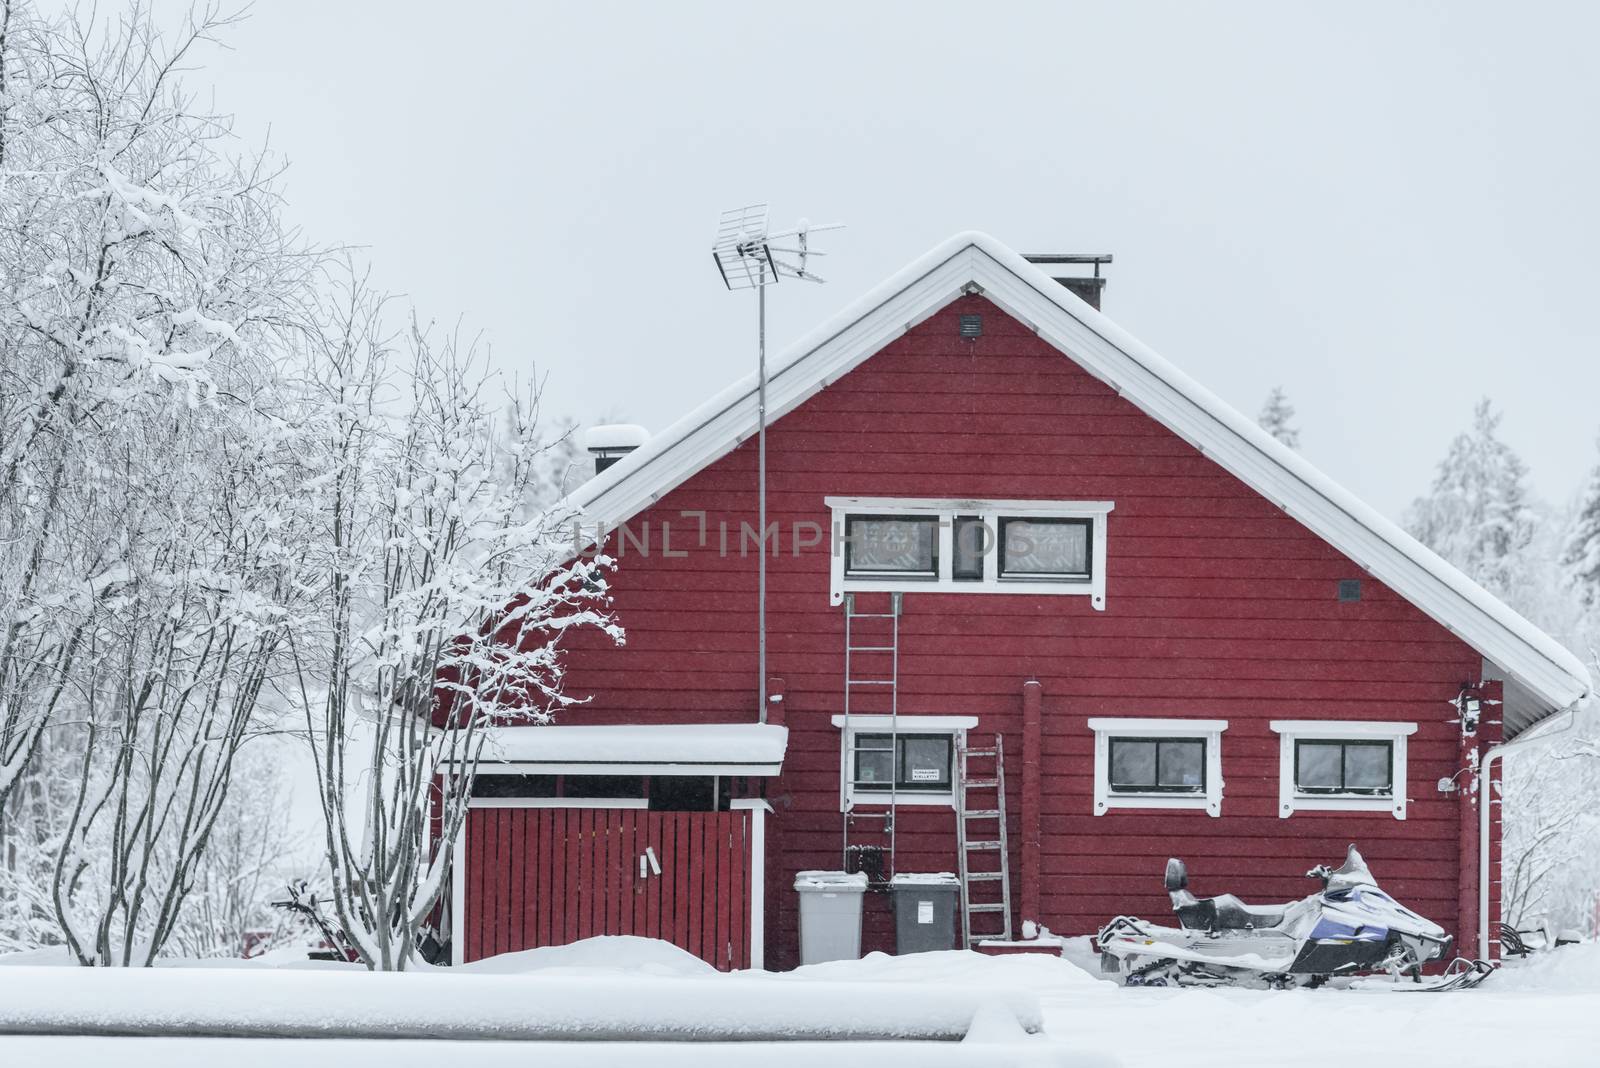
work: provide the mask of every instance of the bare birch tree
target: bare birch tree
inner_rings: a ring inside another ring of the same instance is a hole
[[[487,724],[496,719],[540,723],[574,700],[563,693],[558,640],[569,627],[598,626],[620,640],[621,632],[604,612],[603,561],[573,555],[569,531],[533,503],[550,464],[538,437],[536,397],[506,397],[483,372],[479,352],[453,337],[437,340],[415,323],[396,347],[379,337],[382,303],[354,282],[331,325],[329,344],[317,373],[329,470],[319,489],[325,533],[319,544],[323,612],[318,629],[295,636],[309,738],[315,751],[334,907],[345,938],[370,968],[402,970],[412,961],[444,888]],[[400,374],[390,365],[402,349]]]

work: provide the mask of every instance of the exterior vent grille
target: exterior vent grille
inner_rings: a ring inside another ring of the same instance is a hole
[[[961,314],[960,319],[960,336],[964,338],[976,338],[983,335],[983,323],[981,314]]]
[[[1362,582],[1357,579],[1347,579],[1338,581],[1338,601],[1343,602],[1357,602],[1361,600],[1362,594]]]

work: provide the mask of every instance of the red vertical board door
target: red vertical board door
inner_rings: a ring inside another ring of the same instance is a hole
[[[454,876],[465,879],[464,943],[458,956],[464,963],[500,953],[566,943],[596,935],[634,935],[666,939],[723,970],[748,968],[751,871],[750,813],[746,812],[647,812],[631,809],[501,808],[473,808],[466,825],[466,866]]]

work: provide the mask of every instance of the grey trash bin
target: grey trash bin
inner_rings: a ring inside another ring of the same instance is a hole
[[[956,913],[959,896],[959,879],[952,873],[932,873],[924,874],[900,873],[891,879],[896,925],[896,950],[898,954],[955,949],[957,945]]]
[[[841,959],[858,959],[860,955],[862,903],[868,877],[863,873],[848,873],[837,871],[804,871],[797,874],[795,886],[800,896],[801,964],[812,964]]]

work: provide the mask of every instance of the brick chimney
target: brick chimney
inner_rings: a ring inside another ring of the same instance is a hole
[[[1064,253],[1036,253],[1023,255],[1027,261],[1038,266],[1055,280],[1097,310],[1101,309],[1102,294],[1106,281],[1101,275],[1101,266],[1112,263],[1112,254]],[[1092,268],[1092,274],[1085,273]]]

